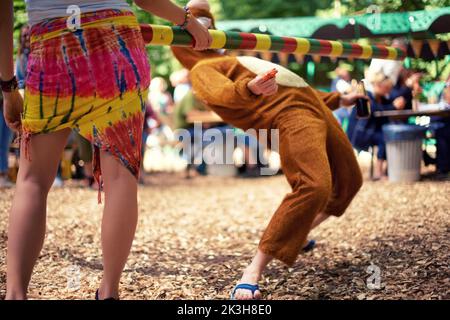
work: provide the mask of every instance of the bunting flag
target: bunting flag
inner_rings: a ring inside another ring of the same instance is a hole
[[[432,52],[434,56],[438,56],[438,52],[440,47],[440,40],[436,39],[432,39],[428,40],[428,43]]]
[[[421,40],[412,40],[411,42],[411,46],[414,52],[415,56],[419,57],[420,56],[423,45],[423,41]]]
[[[320,63],[321,59],[321,56],[319,55],[312,55],[312,60],[316,63]]]
[[[296,59],[297,63],[302,64],[304,63],[305,56],[302,54],[295,54],[295,61]]]
[[[272,52],[263,52],[261,55],[261,57],[265,60],[270,61],[272,60],[272,56],[273,56]]]
[[[209,30],[213,40],[210,49],[223,49],[250,50],[268,52],[277,52],[335,57],[349,57],[361,59],[367,59],[376,58],[394,60],[402,60],[406,57],[406,53],[402,49],[378,45],[373,46],[342,42],[316,39],[284,37],[262,34],[235,32],[226,32],[218,30]],[[150,45],[192,46],[193,40],[189,33],[178,27],[173,27],[157,25],[141,25],[141,31],[145,42]]]
[[[280,64],[283,66],[287,66],[289,62],[289,55],[290,54],[286,53],[283,52],[278,55],[279,56]]]

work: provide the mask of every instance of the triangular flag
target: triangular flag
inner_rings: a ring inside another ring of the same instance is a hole
[[[262,55],[263,60],[271,61],[272,59],[272,52],[266,51],[267,52],[262,52],[261,57]]]
[[[423,46],[423,41],[421,40],[412,40],[411,43],[411,45],[413,49],[415,56],[415,57],[419,58],[421,53],[421,50]]]
[[[300,54],[295,54],[296,61],[300,64],[303,64],[304,62],[304,55]]]
[[[315,63],[320,63],[322,57],[319,55],[312,55],[312,58]]]
[[[281,65],[286,66],[288,65],[289,54],[287,53],[282,52],[278,54],[278,59],[279,57],[280,63]]]
[[[245,53],[245,55],[250,56],[256,57],[258,53],[257,51],[250,50],[246,50]]]
[[[440,40],[436,39],[430,39],[429,38],[428,43],[434,56],[437,57],[439,50],[440,44]]]

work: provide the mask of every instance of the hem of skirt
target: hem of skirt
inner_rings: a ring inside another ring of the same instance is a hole
[[[30,149],[30,142],[33,135],[40,134],[38,133],[32,133],[31,131],[24,129],[22,129],[22,131],[19,136],[19,146],[22,146],[23,143],[23,147],[25,158],[29,161],[31,161],[31,157],[29,147]]]
[[[98,187],[98,204],[102,204],[102,196],[101,196],[103,189],[103,182],[101,166],[100,153],[102,151],[107,153],[113,157],[121,165],[133,175],[138,182],[141,168],[137,168],[137,173],[135,174],[122,162],[113,154],[108,150],[104,148],[100,145],[92,141],[93,153],[93,175],[94,179],[97,183]],[[140,164],[142,161],[142,155],[139,160]]]

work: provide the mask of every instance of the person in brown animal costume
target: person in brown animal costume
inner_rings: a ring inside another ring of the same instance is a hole
[[[341,106],[352,106],[358,98],[368,98],[356,93],[342,95],[336,92],[326,93],[313,89],[301,77],[281,66],[254,57],[244,56],[233,57],[224,55],[216,50],[197,51],[184,47],[172,47],[173,53],[182,65],[191,71],[190,76],[195,95],[227,123],[244,130],[253,129],[277,129],[279,133],[279,151],[283,171],[292,189],[285,197],[275,212],[260,241],[257,252],[252,261],[245,270],[241,279],[232,292],[232,299],[259,299],[261,295],[258,283],[268,263],[275,258],[290,266],[295,262],[299,253],[312,245],[306,240],[310,231],[331,216],[339,217],[344,213],[362,185],[362,175],[352,147],[346,135],[331,112]],[[188,4],[193,15],[213,29],[214,21],[207,0],[193,0]]]

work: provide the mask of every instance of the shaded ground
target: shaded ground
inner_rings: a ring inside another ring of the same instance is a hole
[[[341,218],[328,221],[313,232],[313,237],[318,240],[318,246],[313,252],[301,256],[293,268],[287,268],[278,263],[272,264],[262,284],[267,299],[450,299],[449,249],[450,245],[450,182],[427,182],[413,184],[391,184],[387,182],[367,182],[347,213]],[[150,184],[140,189],[140,220],[136,240],[123,278],[122,299],[227,299],[232,287],[254,252],[261,234],[271,215],[289,188],[282,176],[250,180],[210,177],[187,180],[171,176],[150,177]],[[96,192],[74,187],[53,190],[49,198],[48,229],[47,239],[32,280],[29,296],[40,299],[92,299],[101,274],[101,260],[99,246],[101,208],[96,201]],[[0,191],[0,298],[5,294],[5,265],[7,216],[13,191]],[[381,289],[367,289],[366,280],[370,275],[366,270],[373,263],[381,270]],[[78,267],[80,271],[81,288],[68,289],[68,279],[77,279],[74,272]]]

